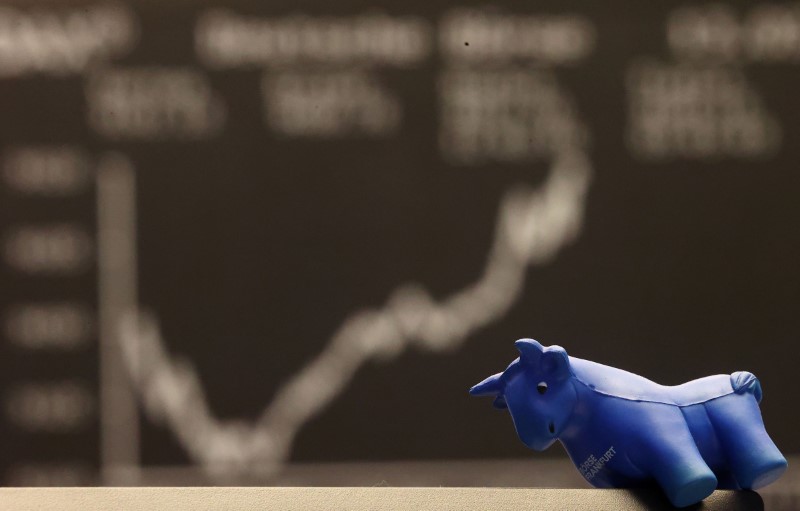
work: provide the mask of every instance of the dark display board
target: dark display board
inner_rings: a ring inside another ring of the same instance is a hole
[[[518,441],[508,417],[467,396],[468,387],[514,359],[513,341],[524,336],[564,346],[570,354],[627,369],[668,385],[711,374],[750,370],[763,381],[763,417],[778,446],[787,452],[799,452],[796,368],[800,327],[800,2],[551,2],[169,1],[132,3],[19,3],[0,6],[0,309],[1,470],[4,484],[128,484],[161,470],[196,471],[219,481],[267,480],[288,462],[533,457]]]

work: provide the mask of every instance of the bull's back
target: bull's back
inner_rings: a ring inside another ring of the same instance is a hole
[[[731,380],[731,375],[713,375],[688,382],[680,385],[669,387],[667,392],[672,402],[681,407],[699,404],[734,393],[734,389]]]
[[[702,403],[732,394],[752,394],[756,402],[760,402],[762,395],[760,382],[752,373],[745,371],[740,371],[729,375],[716,375],[698,379],[676,386],[668,387],[671,400],[679,406],[687,406]]]
[[[589,388],[594,392],[608,396],[634,401],[644,401],[681,406],[688,406],[705,402],[735,393],[751,392],[759,399],[760,391],[757,379],[749,372],[739,372],[732,375],[717,375],[700,378],[677,386],[665,386],[629,372],[570,356],[570,364],[576,381]]]

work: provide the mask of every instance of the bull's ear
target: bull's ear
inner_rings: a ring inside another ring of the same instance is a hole
[[[499,409],[507,409],[508,407],[504,396],[502,394],[497,396],[495,400],[493,402],[493,407]]]
[[[540,343],[532,339],[520,339],[515,342],[515,347],[520,351],[520,362],[524,365],[532,367],[536,367],[542,355],[544,348]]]
[[[495,395],[499,393],[504,389],[500,378],[503,373],[498,373],[489,377],[472,387],[469,392],[472,396],[480,396]]]
[[[541,368],[543,372],[557,381],[568,378],[570,374],[570,367],[569,358],[566,351],[560,346],[554,345],[545,349],[541,358]]]

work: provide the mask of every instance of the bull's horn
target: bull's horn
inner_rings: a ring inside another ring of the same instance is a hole
[[[504,389],[500,378],[503,373],[498,373],[489,377],[472,387],[469,392],[471,395],[475,396],[496,395]]]

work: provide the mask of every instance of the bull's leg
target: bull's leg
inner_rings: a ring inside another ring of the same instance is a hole
[[[636,466],[645,472],[652,475],[662,488],[671,502],[677,507],[683,507],[699,502],[712,493],[717,488],[717,478],[705,462],[697,448],[683,415],[678,407],[660,404],[648,404],[648,419],[641,429],[639,439],[639,449],[630,457]]]
[[[768,485],[782,475],[787,466],[787,462],[766,432],[757,401],[751,393],[728,395],[705,403],[706,410],[728,461],[729,469],[742,489],[755,489]]]

